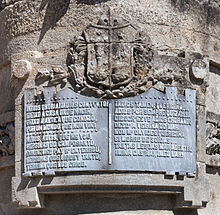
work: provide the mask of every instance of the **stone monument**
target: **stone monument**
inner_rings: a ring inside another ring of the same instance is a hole
[[[212,35],[219,31],[218,15],[220,11],[218,3],[212,4],[194,0],[190,3],[183,1],[139,1],[86,1],[82,0],[72,1],[28,1],[14,1],[0,1],[0,15],[6,22],[0,22],[3,32],[0,36],[3,42],[1,47],[0,80],[2,92],[0,99],[3,103],[0,107],[0,169],[2,176],[3,193],[10,184],[10,201],[0,204],[0,211],[6,214],[100,214],[107,212],[111,214],[154,214],[155,210],[162,214],[217,214],[219,206],[213,206],[220,201],[218,187],[220,159],[219,106],[219,89],[218,84],[220,72],[219,60],[213,52],[203,47],[204,43],[196,40],[205,40],[205,33],[213,42],[215,52],[219,54],[220,39]],[[197,19],[205,20],[200,11],[212,11],[214,15],[207,15],[205,24]],[[211,26],[216,30],[206,33],[202,24],[207,28]],[[12,14],[17,14],[16,24],[13,23]],[[17,25],[18,32],[14,31]],[[190,34],[193,28],[197,29]],[[88,205],[83,204],[88,200]]]

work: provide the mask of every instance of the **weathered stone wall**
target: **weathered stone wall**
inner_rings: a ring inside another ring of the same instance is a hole
[[[55,65],[65,64],[66,56],[68,49],[74,37],[80,35],[88,23],[96,23],[103,11],[109,6],[112,10],[142,29],[149,35],[156,50],[161,54],[172,56],[184,56],[188,53],[195,52],[209,56],[211,63],[206,101],[207,123],[214,129],[210,135],[209,130],[207,136],[214,144],[215,153],[206,157],[207,168],[206,173],[210,183],[210,201],[204,209],[184,209],[174,210],[174,195],[133,194],[129,195],[97,194],[45,195],[45,203],[46,209],[35,209],[17,210],[11,201],[11,178],[15,175],[13,166],[14,157],[8,147],[7,151],[11,153],[7,156],[2,156],[3,151],[0,150],[0,214],[155,214],[180,215],[184,214],[201,215],[211,214],[218,215],[220,207],[220,192],[219,173],[220,162],[219,147],[220,91],[219,87],[220,75],[219,69],[220,61],[220,2],[216,0],[209,1],[205,0],[147,0],[141,0],[137,1],[131,0],[53,0],[36,0],[8,1],[0,0],[0,7],[0,125],[1,129],[6,129],[7,125],[13,121],[14,102],[19,92],[19,86],[23,86],[23,81],[12,76],[11,71],[17,69],[11,68],[11,60],[23,59],[23,51],[37,51],[46,59],[54,60]],[[33,183],[26,186],[34,186]],[[9,138],[11,141],[13,146],[13,140]]]

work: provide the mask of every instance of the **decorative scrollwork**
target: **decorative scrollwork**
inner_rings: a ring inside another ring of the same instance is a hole
[[[13,155],[14,153],[14,134],[15,130],[14,127],[14,123],[9,123],[3,127],[0,127],[0,157],[3,156],[3,157],[6,156]]]
[[[206,125],[207,127],[206,144],[206,150],[207,154],[211,155],[218,154],[220,155],[220,127],[215,123],[208,122]]]

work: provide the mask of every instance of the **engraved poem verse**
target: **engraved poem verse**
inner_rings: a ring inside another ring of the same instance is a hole
[[[54,95],[51,88],[45,89],[44,98],[36,98],[33,90],[26,91],[24,111],[25,117],[24,125],[25,139],[24,157],[25,173],[37,172],[60,171],[84,171],[91,170],[100,171],[111,170],[176,172],[195,173],[195,92],[191,90],[185,90],[185,96],[177,95],[176,88],[166,88],[166,94],[162,93],[154,89],[135,97],[115,100],[100,100],[79,95],[69,89],[61,91]]]

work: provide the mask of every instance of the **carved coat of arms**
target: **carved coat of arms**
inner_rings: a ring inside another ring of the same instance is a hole
[[[75,38],[68,56],[69,80],[78,92],[84,94],[84,93],[103,98],[118,98],[126,96],[132,96],[138,94],[143,88],[146,83],[146,75],[151,67],[151,61],[154,53],[151,47],[150,39],[143,32],[139,31],[130,23],[123,19],[113,16],[108,10],[108,13],[102,15],[97,24],[90,24],[79,37]]]

